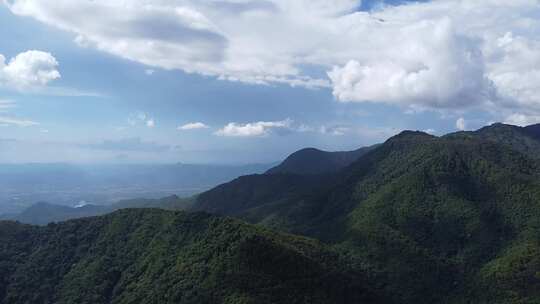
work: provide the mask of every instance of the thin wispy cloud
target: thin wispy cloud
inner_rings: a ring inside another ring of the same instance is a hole
[[[0,99],[0,113],[5,112],[16,107],[16,103],[14,101],[10,100],[4,100]]]
[[[8,126],[25,127],[29,127],[39,125],[39,123],[31,120],[16,118],[12,117],[0,116],[0,126]]]

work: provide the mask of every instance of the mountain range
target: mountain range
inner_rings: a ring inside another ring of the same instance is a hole
[[[540,173],[539,166],[540,144],[536,125],[524,128],[500,124],[496,124],[473,132],[461,132],[439,137],[420,132],[404,131],[373,149],[348,166],[334,173],[316,177],[305,175],[303,171],[277,175],[258,175],[239,178],[199,195],[193,209],[236,217],[279,230],[316,238],[338,247],[354,258],[359,266],[383,286],[388,294],[398,303],[530,303],[540,299],[537,291],[540,287],[540,254]]]
[[[105,216],[81,219],[39,227],[4,221],[0,230],[3,281],[0,285],[0,299],[5,303],[129,303],[142,298],[138,303],[496,303],[540,303],[540,125],[524,127],[495,124],[476,131],[454,133],[439,137],[416,131],[404,131],[379,145],[347,153],[334,153],[308,149],[296,152],[281,164],[263,174],[247,175],[218,186],[176,206],[176,199],[169,199],[169,209],[184,208],[191,213],[150,209],[121,210]],[[136,207],[161,207],[159,202],[153,201]]]

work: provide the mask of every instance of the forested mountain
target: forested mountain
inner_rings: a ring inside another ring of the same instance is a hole
[[[524,129],[528,135],[537,139],[540,140],[540,124],[534,124],[536,125],[532,125],[524,127]]]
[[[291,232],[315,237],[334,244],[354,257],[362,269],[368,271],[398,303],[532,303],[539,299],[540,281],[537,276],[540,271],[540,171],[534,152],[538,143],[520,127],[495,125],[475,132],[453,134],[439,138],[420,132],[403,132],[361,157],[348,167],[324,179],[315,180],[312,185],[302,183],[302,176],[283,174],[269,184],[267,176],[246,177],[218,187],[200,195],[195,206],[205,210],[223,213]],[[283,191],[267,186],[282,183],[286,185],[302,184],[298,191],[285,187]],[[260,200],[260,193],[269,193]]]
[[[489,126],[484,127],[476,131],[460,132],[449,134],[444,136],[453,138],[460,137],[464,138],[473,137],[495,142],[506,145],[513,149],[526,154],[532,158],[540,159],[540,124],[523,127],[498,123],[496,123]]]
[[[351,268],[335,251],[316,241],[296,236],[280,234],[235,220],[221,218],[199,213],[191,214],[153,209],[127,209],[105,216],[75,220],[43,227],[29,226],[12,222],[0,222],[0,303],[7,303],[194,303],[251,303],[255,304],[274,303],[385,303],[384,299],[374,293],[374,287],[370,286],[365,275]]]

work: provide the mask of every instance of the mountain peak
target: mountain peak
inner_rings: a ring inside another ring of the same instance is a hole
[[[438,138],[435,136],[422,131],[419,131],[405,130],[394,136],[389,139],[388,138],[388,142],[399,140],[408,140],[406,141],[413,140],[421,140]]]
[[[297,151],[288,156],[284,161],[277,166],[267,171],[266,174],[287,174],[310,175],[322,174],[335,172],[347,166],[372,149],[374,147],[365,147],[356,150],[350,151],[329,152],[320,150],[315,148],[305,148]]]

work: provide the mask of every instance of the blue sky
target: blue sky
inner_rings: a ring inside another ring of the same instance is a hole
[[[330,150],[347,150],[380,142],[404,129],[424,130],[438,135],[462,129],[473,129],[494,121],[505,121],[521,125],[537,121],[536,85],[514,87],[523,73],[535,75],[540,60],[524,66],[530,58],[523,55],[537,47],[538,24],[506,24],[502,16],[497,29],[488,24],[462,27],[461,19],[470,17],[468,9],[454,1],[427,3],[336,1],[298,1],[298,6],[288,6],[282,1],[217,1],[210,7],[191,1],[180,1],[174,6],[158,0],[145,11],[135,4],[127,8],[104,1],[59,1],[57,6],[38,0],[14,0],[0,6],[0,52],[5,58],[5,76],[0,70],[0,162],[139,162],[244,163],[277,161],[298,149],[309,146]],[[509,8],[494,2],[496,7],[477,7],[477,13],[512,9],[529,22],[537,11],[531,1]],[[265,14],[263,18],[282,20],[283,26],[274,29],[271,22],[249,23],[249,14]],[[228,19],[229,10],[246,14],[246,24]],[[126,19],[102,16],[101,10],[114,12],[115,8],[125,13]],[[324,37],[311,23],[320,19],[325,22]],[[516,44],[512,49],[502,49],[506,40]],[[416,69],[425,69],[431,72],[420,75]],[[341,38],[338,31],[348,30]],[[77,9],[87,4],[89,10]],[[96,24],[110,27],[101,30]],[[252,25],[253,33],[245,28]]]

